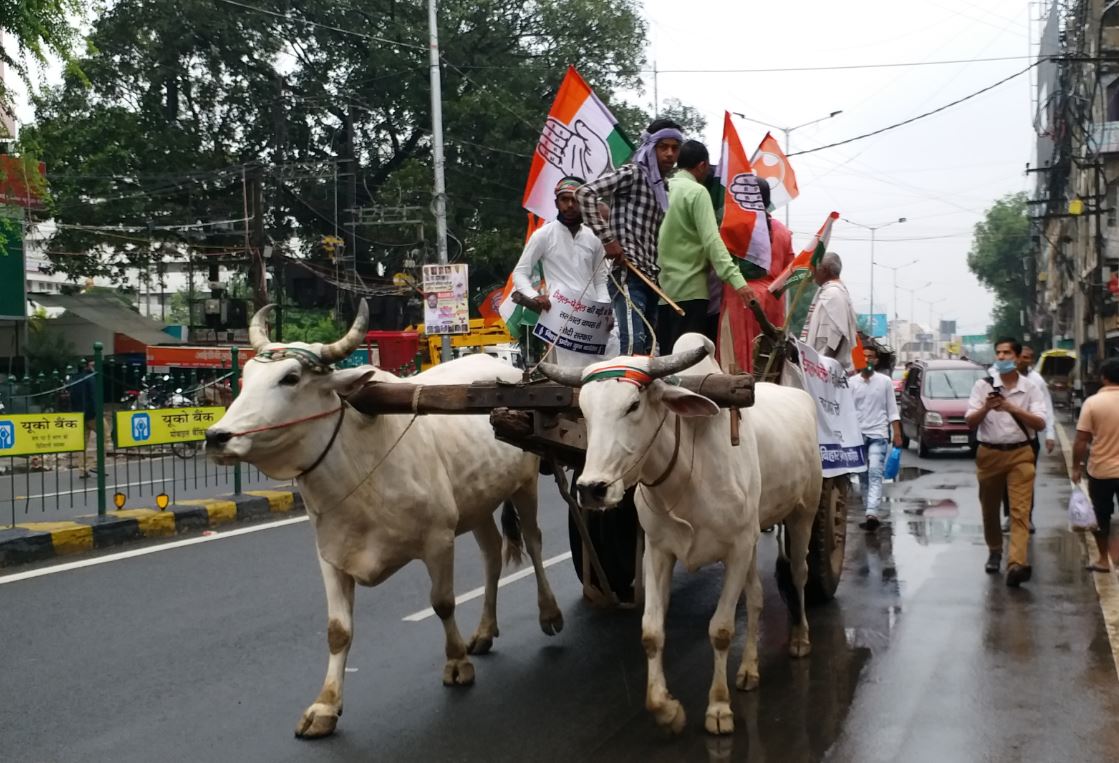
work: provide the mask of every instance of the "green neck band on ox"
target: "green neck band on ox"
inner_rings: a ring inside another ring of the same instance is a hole
[[[308,349],[286,346],[282,346],[265,350],[255,355],[252,359],[259,362],[273,362],[286,359],[294,359],[313,373],[322,374],[330,373],[333,369],[330,365],[325,363],[318,355]]]

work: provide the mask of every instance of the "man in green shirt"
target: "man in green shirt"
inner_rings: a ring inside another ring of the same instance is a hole
[[[711,170],[708,149],[699,141],[689,140],[682,144],[677,162],[678,168],[669,185],[669,206],[659,232],[658,247],[659,283],[664,292],[686,312],[682,317],[665,304],[660,305],[657,320],[657,339],[660,354],[670,353],[675,342],[682,334],[690,332],[705,333],[709,297],[708,272],[713,271],[724,282],[730,284],[747,304],[754,296],[736,262],[723,243],[710,196],[703,183]]]

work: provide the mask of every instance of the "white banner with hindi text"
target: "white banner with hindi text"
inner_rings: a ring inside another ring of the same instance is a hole
[[[821,356],[809,345],[798,341],[799,367],[806,390],[817,403],[817,426],[823,475],[829,477],[866,471],[866,461],[862,435],[847,375],[836,360]]]
[[[612,306],[607,303],[579,297],[576,293],[557,287],[548,295],[551,303],[550,309],[542,312],[533,332],[534,336],[561,349],[589,355],[603,355],[609,335],[609,318],[612,314]]]

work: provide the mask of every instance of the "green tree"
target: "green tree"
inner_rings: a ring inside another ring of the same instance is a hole
[[[1021,314],[1032,315],[1034,285],[1030,279],[1027,265],[1030,253],[1029,221],[1027,215],[1027,197],[1025,193],[1014,193],[1001,198],[986,212],[985,219],[976,225],[967,264],[981,284],[994,291],[995,301],[989,333],[992,339],[1006,335],[1022,338],[1026,327],[1022,325]]]
[[[686,136],[695,139],[701,139],[708,123],[702,113],[696,108],[686,104],[678,98],[668,98],[663,103],[659,111],[659,117],[671,119],[680,124]]]
[[[30,372],[49,372],[62,369],[75,360],[76,353],[72,344],[61,330],[53,327],[43,307],[28,319],[28,339],[25,354]]]
[[[48,62],[48,54],[56,55],[69,65],[77,76],[81,76],[80,69],[74,66],[73,48],[78,36],[73,23],[83,6],[80,0],[0,0],[0,38],[7,34],[14,43],[14,53],[0,44],[0,61],[27,82],[30,74],[24,57],[30,56],[39,66]],[[0,104],[7,102],[10,94],[4,82],[0,78]]]
[[[25,150],[51,161],[54,217],[64,223],[49,248],[56,251],[100,251],[102,257],[58,257],[57,266],[71,275],[119,275],[131,264],[145,265],[152,246],[202,254],[225,254],[245,260],[246,190],[258,170],[262,179],[267,235],[290,253],[332,267],[320,239],[337,230],[365,279],[404,270],[406,261],[434,260],[434,227],[431,219],[430,114],[425,5],[380,0],[308,0],[300,3],[260,0],[253,5],[285,15],[273,16],[215,0],[118,0],[93,22],[92,52],[81,60],[89,85],[72,76],[37,99],[38,122],[24,131]],[[570,61],[609,104],[620,91],[639,89],[646,27],[635,0],[604,5],[586,0],[447,0],[440,7],[450,257],[470,261],[472,283],[502,282],[522,245],[525,221],[520,202],[531,157],[548,109]],[[415,223],[347,226],[349,209],[414,207]],[[628,133],[640,132],[649,116],[614,104]],[[94,232],[88,228],[119,225],[130,229]],[[197,222],[235,220],[224,227]]]

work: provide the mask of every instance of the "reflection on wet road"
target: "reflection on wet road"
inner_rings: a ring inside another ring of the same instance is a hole
[[[0,726],[5,760],[460,761],[577,761],[918,762],[1115,760],[1119,744],[1119,694],[1112,654],[1079,540],[1064,526],[1068,487],[1058,455],[1042,458],[1031,552],[1035,579],[1018,591],[982,571],[986,559],[971,459],[953,454],[922,460],[907,452],[901,480],[887,488],[889,514],[875,533],[860,532],[858,497],[850,513],[845,573],[836,600],[809,613],[813,651],[802,661],[787,657],[788,619],[774,581],[776,538],[763,535],[759,557],[766,591],[759,650],[761,685],[755,693],[731,692],[736,732],[726,738],[712,738],[702,728],[713,659],[707,629],[720,588],[721,567],[675,573],[666,629],[665,667],[669,690],[685,705],[688,726],[675,738],[658,729],[644,707],[645,669],[638,611],[597,611],[581,601],[579,584],[566,562],[548,570],[567,623],[561,635],[547,639],[536,622],[535,586],[527,579],[500,589],[498,610],[501,632],[492,655],[475,658],[477,685],[452,691],[441,686],[442,630],[434,619],[413,623],[401,619],[428,604],[424,570],[410,565],[382,587],[358,592],[344,716],[334,737],[312,744],[291,739],[291,725],[320,687],[327,623],[311,538],[304,524],[0,587],[0,606],[20,616],[0,618],[0,674]],[[545,557],[567,552],[566,516],[551,487],[542,483]],[[475,544],[463,538],[456,559],[458,591],[469,590],[482,578]],[[474,598],[456,609],[461,630],[472,631],[482,603]],[[745,625],[741,610],[730,665],[737,666]],[[83,626],[59,628],[59,612]]]

